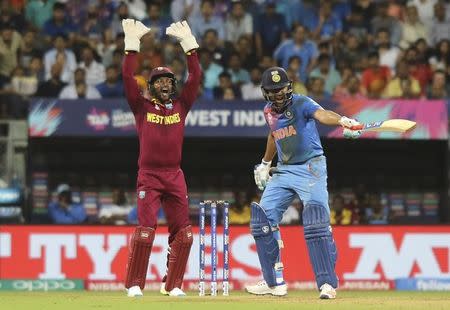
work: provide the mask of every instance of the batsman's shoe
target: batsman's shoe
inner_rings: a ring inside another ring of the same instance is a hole
[[[160,289],[160,293],[164,295],[169,295],[169,293],[170,292],[166,291],[165,286],[165,282],[162,282],[161,285]]]
[[[324,283],[320,288],[320,299],[335,299],[336,297],[336,291],[332,286],[327,283]]]
[[[127,290],[127,296],[130,297],[142,297],[143,295],[143,294],[139,286],[133,286],[128,289]]]
[[[251,294],[258,295],[270,295],[268,294],[275,296],[283,296],[287,295],[287,286],[286,284],[278,285],[273,287],[269,287],[265,281],[261,281],[255,285],[250,285],[245,287],[246,291]]]
[[[170,296],[179,297],[183,297],[187,295],[179,288],[176,287],[172,289],[168,294]]]

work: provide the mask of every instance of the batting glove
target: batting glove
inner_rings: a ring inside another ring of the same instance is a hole
[[[264,190],[266,186],[270,179],[270,175],[269,174],[271,165],[271,161],[267,162],[263,160],[262,160],[261,164],[256,165],[254,169],[254,176],[255,182],[257,186],[260,190]]]
[[[173,23],[168,27],[166,29],[166,34],[175,38],[178,40],[185,53],[189,52],[191,50],[199,48],[199,46],[195,38],[192,34],[190,27],[186,21]]]
[[[360,125],[360,124],[357,120],[353,119],[344,116],[343,115],[339,121],[339,124],[344,127],[347,128],[352,128],[352,127]]]
[[[140,52],[140,38],[150,31],[150,28],[146,27],[142,22],[132,19],[122,19],[122,25],[123,31],[125,35],[124,41],[125,45],[125,51],[135,51]]]
[[[359,138],[359,137],[362,133],[362,131],[360,130],[353,130],[346,128],[344,128],[343,133],[344,138],[350,139],[354,139]]]

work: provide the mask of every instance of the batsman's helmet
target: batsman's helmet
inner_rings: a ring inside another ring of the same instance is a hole
[[[288,87],[284,94],[284,101],[282,105],[277,105],[277,109],[284,108],[291,101],[293,92],[292,87],[292,82],[289,78],[286,71],[280,67],[270,67],[263,72],[262,79],[262,83],[261,87],[263,95],[265,99],[273,104],[276,100],[276,95],[277,91]]]

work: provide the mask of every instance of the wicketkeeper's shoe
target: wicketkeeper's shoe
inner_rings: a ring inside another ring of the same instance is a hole
[[[268,295],[268,294],[276,296],[283,296],[287,295],[287,285],[285,284],[278,285],[273,287],[269,287],[265,281],[261,281],[255,285],[249,285],[245,287],[246,291],[249,293],[257,295]]]
[[[168,295],[171,296],[178,297],[182,297],[187,295],[179,288],[176,287],[174,288],[170,291]]]
[[[133,286],[128,289],[127,290],[127,296],[130,297],[142,297],[143,295],[143,294],[139,286]]]
[[[336,291],[332,286],[327,283],[324,283],[320,288],[320,299],[335,299],[336,297]]]

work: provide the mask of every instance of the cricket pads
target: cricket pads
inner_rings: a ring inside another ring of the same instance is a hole
[[[138,286],[142,289],[144,289],[149,260],[150,255],[155,235],[155,230],[149,227],[137,226],[130,242],[130,248],[127,266],[127,271],[125,285],[126,288],[129,288],[133,286]]]
[[[165,288],[166,291],[169,292],[176,287],[181,288],[185,271],[186,266],[193,241],[192,226],[188,226],[180,230],[179,230],[174,239],[170,245],[170,251],[168,261],[168,267]]]

